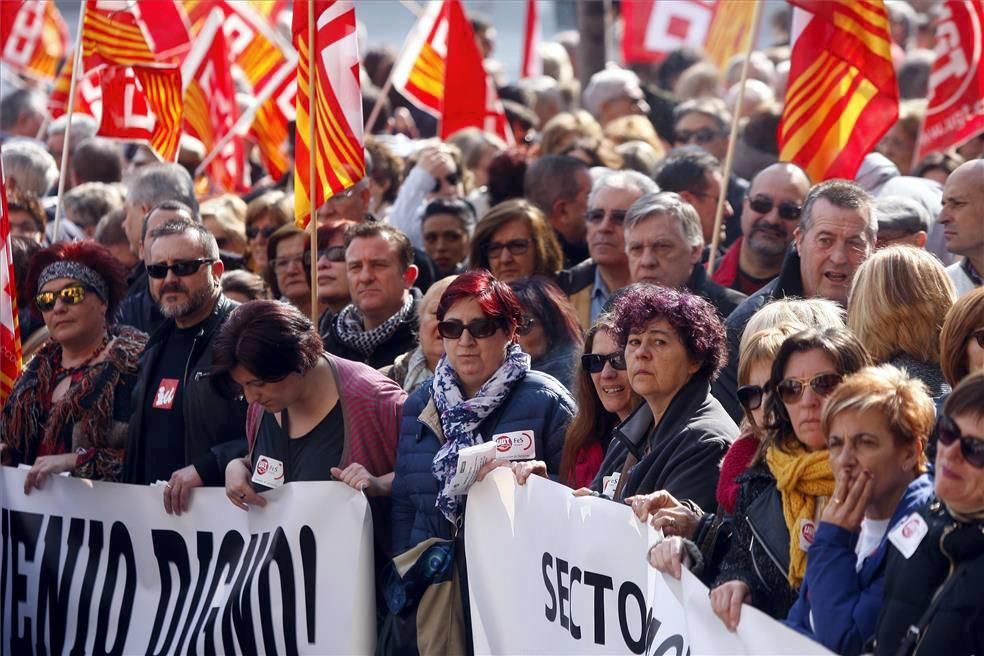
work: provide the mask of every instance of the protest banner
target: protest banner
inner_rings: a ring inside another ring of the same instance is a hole
[[[4,467],[0,469],[0,502],[2,506],[0,596],[3,613],[1,641],[3,654],[266,654],[372,653],[375,641],[375,609],[371,518],[365,496],[338,482],[294,483],[264,494],[269,504],[246,513],[231,506],[222,489],[195,489],[190,512],[172,517],[163,512],[160,488],[97,482],[53,476],[28,496],[23,491],[26,471]]]
[[[651,527],[638,521],[629,507],[596,497],[574,497],[569,488],[533,475],[524,487],[517,486],[512,471],[500,469],[470,489],[465,522],[465,539],[474,648],[477,654],[597,654],[630,653],[650,656],[720,654],[828,654],[826,650],[747,605],[737,632],[732,635],[710,609],[707,588],[688,572],[682,581],[668,580],[647,564],[647,550],[659,538]]]

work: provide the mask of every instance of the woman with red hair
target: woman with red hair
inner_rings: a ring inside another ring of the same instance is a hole
[[[58,243],[35,253],[29,265],[26,288],[35,291],[31,309],[41,315],[51,336],[18,378],[0,416],[0,457],[5,465],[31,464],[24,491],[40,487],[48,475],[68,472],[83,478],[116,481],[120,479],[129,418],[131,414],[130,396],[136,377],[139,359],[148,337],[131,327],[114,327],[112,319],[126,291],[126,272],[108,250],[93,242]]]

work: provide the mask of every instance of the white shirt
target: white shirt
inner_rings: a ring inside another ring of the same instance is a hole
[[[876,520],[865,518],[862,521],[860,533],[855,549],[857,556],[856,570],[860,571],[864,560],[871,555],[878,547],[887,531],[889,525],[890,519]]]

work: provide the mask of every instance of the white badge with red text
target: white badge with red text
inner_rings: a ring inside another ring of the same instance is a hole
[[[603,489],[601,495],[613,500],[617,489],[621,474],[621,472],[614,472],[612,475],[603,477]]]
[[[905,519],[888,534],[888,539],[902,554],[907,560],[913,555],[921,542],[928,532],[928,525],[921,515],[917,513],[913,513]]]
[[[252,482],[272,488],[278,488],[284,485],[284,467],[281,461],[265,456],[260,456],[257,462],[254,473],[252,477]]]
[[[534,435],[532,430],[520,430],[494,435],[493,440],[496,445],[496,460],[526,460],[535,458],[535,450]]]
[[[153,408],[158,409],[169,410],[173,408],[174,401],[179,383],[179,379],[166,378],[161,379],[161,380],[153,402]]]
[[[799,546],[801,550],[807,552],[814,541],[816,529],[816,524],[814,521],[806,519],[800,519],[799,536]]]

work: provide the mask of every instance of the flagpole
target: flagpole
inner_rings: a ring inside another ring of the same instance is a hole
[[[63,209],[63,195],[65,190],[67,163],[70,149],[71,131],[77,80],[82,59],[82,40],[83,28],[86,11],[86,3],[83,2],[81,7],[73,60],[72,74],[70,80],[69,99],[67,105],[67,116],[63,142],[63,147],[57,195],[57,200],[52,238],[52,243],[58,240],[59,230]]]
[[[317,195],[315,187],[316,181],[316,159],[318,152],[316,137],[315,120],[316,95],[317,91],[317,78],[314,53],[316,28],[315,21],[314,4],[313,0],[308,1],[308,37],[309,101],[309,181],[308,185],[309,201],[310,258],[311,316],[312,322],[317,329],[318,323],[318,304],[317,289],[318,285],[317,264],[318,259],[316,209],[315,204]]]
[[[737,100],[733,114],[724,167],[722,173],[722,184],[718,198],[710,248],[706,268],[708,275],[713,273],[716,254],[719,246],[723,215],[724,204],[727,198],[727,188],[732,169],[735,144],[737,138],[739,119],[745,93],[750,59],[755,46],[755,37],[758,28],[761,9],[761,0],[753,3],[753,13],[751,22],[753,27],[749,35],[749,42],[742,67]]]

